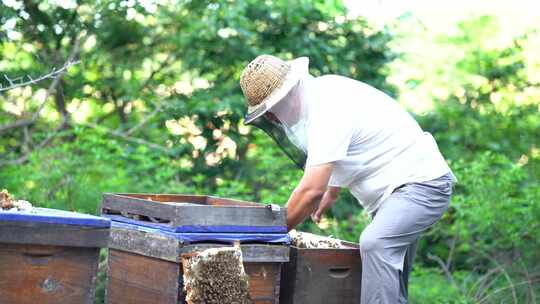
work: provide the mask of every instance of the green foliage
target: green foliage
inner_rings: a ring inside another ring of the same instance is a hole
[[[471,299],[468,299],[460,293],[459,289],[449,283],[448,280],[440,270],[436,268],[423,268],[413,272],[409,282],[409,296],[412,303],[427,304],[451,304],[471,304],[476,302]]]
[[[41,107],[42,98],[50,80],[28,88],[11,90],[0,97],[0,186],[40,206],[96,213],[103,192],[160,192],[209,194],[284,205],[302,174],[262,132],[243,126],[244,102],[238,83],[240,71],[249,60],[262,53],[274,54],[286,59],[301,56],[310,56],[310,72],[315,75],[335,73],[363,80],[395,96],[395,89],[386,82],[388,64],[397,57],[389,48],[391,33],[374,29],[362,19],[348,19],[341,1],[241,1],[169,1],[164,5],[148,6],[136,1],[86,1],[73,8],[62,8],[54,1],[24,1],[23,8],[7,7],[0,12],[1,24],[15,17],[20,40],[10,40],[4,31],[0,32],[0,70],[9,75],[40,75],[63,64],[77,40],[81,40],[80,65],[73,66]],[[532,302],[538,289],[539,258],[540,172],[538,85],[530,80],[524,46],[531,38],[525,35],[502,47],[493,47],[488,41],[498,33],[496,20],[488,16],[462,22],[456,35],[440,37],[438,41],[455,50],[455,60],[427,76],[448,82],[449,97],[438,100],[433,111],[417,118],[424,129],[432,132],[459,180],[449,212],[421,240],[416,266],[410,285],[411,303]],[[370,220],[350,194],[345,191],[319,227],[308,220],[299,228],[356,242]],[[24,127],[4,127],[17,122],[28,120],[41,108],[38,119]],[[409,79],[406,84],[415,84],[419,79]],[[103,291],[102,272],[99,290]]]
[[[245,107],[238,81],[240,71],[246,63],[260,53],[271,53],[288,59],[299,56],[309,56],[313,74],[333,72],[359,78],[391,92],[392,88],[385,82],[385,64],[395,56],[384,46],[391,38],[388,33],[373,31],[362,19],[346,19],[344,6],[334,1],[269,2],[262,5],[257,1],[245,1],[232,6],[226,1],[198,1],[157,7],[154,14],[137,2],[119,5],[114,1],[82,4],[75,9],[65,9],[48,2],[32,7],[31,17],[39,16],[45,37],[36,40],[36,18],[18,18],[16,29],[23,33],[20,43],[5,42],[0,50],[5,55],[16,53],[27,54],[38,70],[40,65],[38,58],[48,59],[56,52],[55,57],[65,58],[81,32],[87,34],[82,38],[81,64],[72,69],[62,85],[63,94],[53,96],[44,109],[50,114],[26,133],[20,128],[4,133],[0,140],[5,160],[15,160],[30,149],[29,160],[22,165],[8,166],[4,174],[7,186],[14,192],[42,204],[54,199],[57,207],[93,211],[99,200],[99,193],[106,191],[175,191],[219,194],[253,200],[284,204],[300,175],[263,134],[242,126]],[[56,111],[69,120],[61,135],[57,135],[47,148],[33,150],[35,143],[47,137],[54,127]],[[7,178],[16,172],[56,172],[31,179],[29,190],[19,179]],[[9,123],[19,118],[6,112],[0,112],[0,122]],[[39,105],[34,98],[26,101],[28,109],[37,109]],[[139,145],[132,137],[160,145]],[[21,97],[15,91],[6,101],[14,102]],[[135,127],[128,138],[118,136]],[[16,75],[28,71],[14,66]],[[39,192],[43,187],[52,188],[51,193]],[[23,45],[36,45],[31,51]],[[82,110],[66,111],[74,106]],[[18,12],[11,10],[8,19]],[[32,114],[24,112],[22,118]],[[72,17],[79,21],[71,23]]]
[[[510,285],[524,280],[523,272],[534,271],[536,265],[529,270],[523,267],[532,267],[531,262],[540,259],[538,251],[540,238],[538,227],[538,218],[540,218],[540,192],[536,183],[526,168],[529,164],[522,166],[511,161],[504,156],[487,152],[470,161],[460,161],[452,164],[459,181],[450,208],[441,221],[423,238],[418,251],[419,255],[417,260],[431,267],[440,266],[432,256],[438,257],[445,261],[453,274],[457,289],[464,298],[476,302],[501,288],[507,288],[497,296],[509,297]],[[522,298],[526,298],[527,286],[518,285],[516,293]],[[540,159],[534,159],[537,165]],[[459,277],[465,273],[468,275]]]
[[[540,232],[538,220],[540,216],[540,190],[537,184],[529,175],[526,169],[503,156],[486,153],[473,162],[460,162],[456,164],[461,182],[460,190],[453,201],[455,213],[450,216],[456,219],[452,227],[462,240],[464,255],[469,254],[470,250],[498,254],[506,252],[514,258],[525,256],[535,259],[539,259],[538,252],[532,248],[540,248]],[[539,159],[533,160],[538,163]]]
[[[540,237],[538,233],[538,220],[540,216],[540,191],[538,185],[540,169],[540,154],[538,150],[538,130],[540,126],[538,95],[530,95],[523,93],[537,86],[529,81],[522,49],[525,38],[521,36],[505,49],[489,48],[484,44],[496,28],[494,19],[486,17],[462,23],[460,34],[446,39],[465,50],[464,56],[458,61],[454,72],[460,85],[447,100],[441,101],[436,107],[436,111],[419,118],[423,127],[434,134],[441,150],[448,159],[459,181],[449,210],[438,225],[433,228],[421,242],[419,259],[422,264],[432,267],[441,266],[437,259],[444,261],[454,280],[453,288],[460,294],[453,300],[443,298],[449,291],[441,284],[433,297],[441,297],[441,303],[512,302],[530,302],[537,291],[538,279],[530,278],[529,273],[537,273],[539,269],[534,261],[539,260],[538,252]],[[420,270],[417,275],[432,277]],[[424,296],[416,294],[420,300]]]

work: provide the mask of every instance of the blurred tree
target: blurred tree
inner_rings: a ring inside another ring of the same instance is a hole
[[[38,205],[94,213],[102,192],[186,192],[204,193],[284,204],[301,174],[262,132],[243,126],[244,101],[238,85],[240,70],[255,56],[266,52],[288,59],[300,56],[310,56],[312,74],[336,73],[362,80],[394,95],[394,89],[386,83],[387,64],[395,58],[388,46],[392,37],[388,32],[372,29],[363,19],[350,19],[340,1],[228,1],[148,0],[100,1],[4,0],[0,15],[0,73],[15,79],[26,74],[35,78],[63,65],[71,59],[82,61],[56,80],[48,79],[30,87],[19,87],[0,94],[0,185]],[[497,33],[496,21],[488,16],[463,22],[457,35],[441,37],[438,42],[455,51],[454,56],[427,75],[448,87],[448,95],[438,101],[433,113],[418,117],[423,127],[433,133],[460,180],[450,210],[423,240],[417,265],[431,268],[418,271],[412,281],[411,297],[422,303],[535,302],[539,286],[538,243],[540,156],[539,84],[530,81],[523,43],[537,38],[524,35],[505,47],[493,47],[487,41]],[[359,209],[351,196],[345,193],[319,228],[307,222],[303,228],[355,241],[369,220]],[[3,88],[10,82],[1,78]],[[414,78],[406,84],[423,81]]]
[[[251,200],[284,204],[301,174],[262,132],[243,126],[244,102],[238,83],[241,69],[258,54],[267,53],[290,59],[301,56],[310,56],[312,74],[337,73],[362,80],[393,94],[393,88],[386,83],[386,64],[396,56],[386,47],[391,38],[390,33],[373,30],[363,19],[350,19],[341,1],[192,1],[184,0],[136,1],[87,1],[25,0],[5,2],[0,12],[0,23],[7,24],[0,33],[0,73],[14,79],[25,74],[35,78],[63,65],[70,57],[80,61],[55,81],[50,79],[29,87],[16,88],[0,95],[0,185],[38,205],[94,213],[103,192],[189,192],[219,195]],[[355,202],[340,210],[359,208]]]
[[[39,74],[55,66],[61,66],[75,49],[81,63],[71,68],[50,91],[51,99],[45,92],[52,82],[41,82],[38,87],[15,89],[2,96],[0,154],[4,168],[23,165],[38,172],[44,172],[44,158],[64,158],[72,154],[75,163],[85,160],[86,166],[75,168],[60,164],[56,169],[60,177],[81,175],[88,177],[93,163],[126,157],[127,163],[120,161],[116,170],[127,172],[124,189],[104,189],[120,191],[194,191],[242,197],[246,199],[284,203],[300,174],[263,134],[242,125],[245,106],[237,80],[244,65],[259,54],[268,53],[287,59],[300,56],[310,56],[312,74],[337,73],[362,80],[393,94],[393,89],[385,81],[385,64],[396,56],[386,47],[391,37],[388,33],[373,30],[362,19],[347,19],[345,7],[337,1],[275,1],[271,2],[245,1],[233,4],[229,1],[106,1],[65,2],[24,0],[3,10],[0,21],[15,23],[2,38],[0,49],[4,74],[12,75]],[[36,194],[15,182],[8,185],[22,195]],[[16,124],[34,115],[39,110],[39,119],[21,128]],[[115,139],[113,148],[96,138]],[[65,181],[52,181],[46,176],[43,183],[66,185]],[[96,144],[90,151],[79,148],[88,142]],[[80,206],[94,206],[98,203],[85,200]],[[66,198],[52,196],[60,202]]]
[[[496,20],[485,16],[460,23],[458,35],[440,37],[440,41],[457,48],[456,52],[463,54],[449,70],[454,79],[448,98],[437,103],[435,111],[419,118],[423,127],[433,133],[444,155],[449,158],[459,180],[451,206],[441,223],[423,239],[419,259],[426,266],[441,268],[463,298],[473,302],[495,302],[534,303],[540,280],[540,268],[533,262],[539,259],[538,252],[540,237],[537,233],[538,220],[540,216],[539,190],[538,183],[540,175],[540,153],[538,149],[540,122],[539,107],[540,85],[530,81],[523,49],[530,38],[526,35],[515,38],[513,42],[505,47],[494,47],[488,43],[498,31]]]

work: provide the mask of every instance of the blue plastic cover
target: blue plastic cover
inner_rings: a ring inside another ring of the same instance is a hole
[[[103,216],[107,217],[116,222],[121,222],[141,226],[179,233],[252,233],[278,233],[287,234],[287,226],[236,226],[232,225],[212,226],[190,225],[179,226],[173,227],[168,224],[134,220],[120,215],[114,215],[104,214]]]
[[[132,220],[132,223],[112,221],[112,228],[116,227],[130,229],[163,235],[169,237],[174,238],[185,244],[205,242],[217,242],[231,244],[236,241],[240,241],[240,243],[261,243],[284,244],[290,244],[290,237],[285,233],[206,233],[189,233],[183,232],[179,233],[168,230],[163,230],[156,227],[149,227],[149,225],[138,225],[138,223],[145,223],[140,221]],[[156,224],[160,226],[164,224]]]
[[[85,214],[60,210],[44,208],[34,208],[35,212],[21,211],[0,211],[0,222],[29,222],[38,223],[61,224],[101,228],[110,228],[110,220],[106,218]]]

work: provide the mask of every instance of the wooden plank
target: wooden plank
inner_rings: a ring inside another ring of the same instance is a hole
[[[275,263],[273,262],[283,263],[289,261],[289,247],[285,245],[254,244],[243,244],[240,246],[244,262],[255,263]],[[179,254],[195,251],[199,251],[219,247],[229,247],[233,245],[221,244],[194,244],[181,247],[180,248]]]
[[[203,195],[191,195],[169,194],[164,194],[142,193],[117,193],[113,194],[127,197],[132,197],[147,200],[158,202],[182,203],[207,204],[207,196]]]
[[[283,286],[281,296],[282,303],[345,304],[359,303],[360,299],[361,265],[360,251],[357,249],[300,249],[292,247],[291,250],[291,261],[285,268],[283,272]]]
[[[172,221],[173,226],[193,225],[208,226],[224,226],[228,225],[243,226],[286,226],[286,209],[282,208],[274,213],[270,208],[262,207],[253,207],[249,206],[243,207],[219,206],[191,205],[177,206],[175,217]]]
[[[179,262],[181,254],[186,252],[203,250],[211,248],[233,246],[230,244],[214,243],[184,244],[176,238],[159,233],[148,232],[115,225],[111,227],[109,247],[118,250],[140,254],[146,256],[165,260],[173,262]],[[287,262],[289,259],[289,246],[281,244],[267,244],[253,243],[251,244],[242,244],[241,247],[243,254],[245,260],[251,262]]]
[[[208,196],[207,199],[207,204],[210,205],[232,206],[261,206],[261,204],[259,203],[243,201],[231,199],[221,198],[220,197]]]
[[[181,275],[180,264],[126,252],[111,249],[109,250],[108,271],[108,277],[106,295],[106,303],[111,304],[152,304],[156,303],[165,304],[178,304],[180,289],[179,279]]]
[[[137,193],[117,193],[117,195],[132,197],[148,200],[159,202],[193,203],[197,204],[210,205],[237,206],[262,206],[258,203],[238,200],[222,198],[213,196],[199,195],[170,194]]]
[[[83,248],[10,244],[0,244],[0,302],[4,304],[14,303],[67,304],[94,304],[95,283],[99,256],[99,248]]]
[[[278,304],[279,302],[280,283],[281,267],[281,263],[248,263],[244,262],[244,268],[249,277],[249,283],[250,295],[255,304]]]
[[[32,222],[0,222],[0,243],[27,244],[64,246],[83,247],[87,247],[91,248],[98,247],[107,247],[109,236],[109,228],[104,228],[88,227],[73,225],[56,224]]]
[[[146,256],[174,262],[179,262],[179,252],[180,242],[176,239],[155,233],[150,233],[142,231],[119,227],[111,227],[109,248],[140,254]]]
[[[104,194],[103,196],[102,209],[102,213],[107,213],[110,211],[120,211],[162,219],[167,220],[172,220],[176,214],[176,206],[172,203],[158,203],[137,198],[121,196],[120,195]]]
[[[243,205],[229,205],[236,201],[210,197],[207,199],[212,205],[195,204],[191,203],[186,204],[182,204],[167,202],[159,202],[143,199],[141,195],[124,195],[107,194],[103,195],[102,212],[104,214],[110,213],[117,214],[124,212],[170,221],[171,227],[186,226],[252,226],[261,227],[268,226],[273,227],[278,226],[282,227],[286,226],[286,208],[280,208],[275,211],[265,205],[250,203]],[[184,196],[186,201],[190,201],[203,200],[200,197]],[[181,196],[177,196],[179,201]]]
[[[207,243],[195,244],[181,244],[178,240],[158,234],[118,227],[111,228],[109,248],[129,252],[173,262],[180,262],[180,255],[187,252],[205,250],[211,248],[233,246],[228,244]],[[287,262],[289,259],[289,247],[285,245],[255,244],[242,244],[241,249],[243,253],[244,260],[250,262]]]

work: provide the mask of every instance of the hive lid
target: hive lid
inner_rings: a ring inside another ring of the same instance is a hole
[[[106,218],[85,214],[60,210],[44,208],[33,208],[33,212],[21,211],[0,211],[0,222],[24,222],[39,223],[56,224],[73,225],[90,227],[105,228],[110,227],[110,220]]]
[[[286,209],[275,205],[269,205],[208,196],[173,194],[137,194],[122,193],[118,194],[104,194],[102,205],[102,215],[109,217],[115,221],[129,223],[131,219],[141,220],[138,225],[154,228],[157,222],[160,229],[178,233],[182,232],[203,233],[286,233]]]

